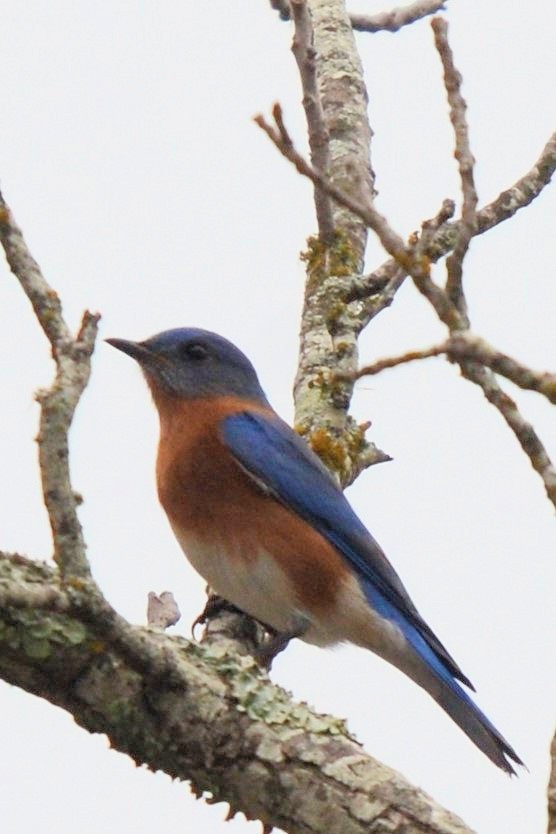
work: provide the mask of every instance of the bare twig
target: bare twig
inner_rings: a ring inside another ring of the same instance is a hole
[[[384,217],[370,205],[366,205],[334,185],[322,174],[313,168],[295,148],[288,132],[284,125],[282,109],[277,102],[273,108],[274,126],[268,123],[264,117],[260,114],[254,117],[254,121],[267,135],[279,150],[295,167],[299,172],[325,191],[338,203],[348,209],[366,223],[379,237],[384,247],[394,258],[404,260],[407,254],[404,242],[391,228]]]
[[[511,186],[499,194],[497,198],[477,212],[477,223],[476,234],[482,234],[513,216],[516,212],[530,204],[550,182],[556,169],[556,131],[547,142],[541,154],[531,169]],[[298,171],[328,192],[332,198],[349,208],[354,213],[358,214],[377,234],[380,227],[377,217],[386,222],[379,213],[362,204],[336,187],[318,172],[314,171],[311,167],[295,149],[287,131],[285,137],[268,124],[261,114],[253,119],[267,134],[282,154],[295,166]],[[461,221],[440,226],[426,247],[426,256],[434,263],[452,250],[459,234]],[[370,275],[373,279],[381,275],[393,276],[398,268],[404,269],[406,274],[410,272],[398,260],[399,251],[396,247],[404,243],[397,235],[384,249],[394,256],[392,261],[387,261]],[[276,104],[274,110],[281,114],[281,108]]]
[[[431,24],[434,33],[436,47],[441,59],[444,71],[444,82],[447,93],[450,110],[450,117],[454,130],[456,147],[455,154],[459,169],[463,200],[461,221],[452,254],[447,258],[447,273],[446,290],[450,299],[463,316],[466,312],[466,306],[462,283],[463,277],[462,267],[464,259],[477,226],[476,212],[478,201],[474,180],[474,167],[475,161],[470,149],[466,112],[467,106],[461,92],[462,78],[454,63],[453,56],[448,40],[448,24],[443,18],[434,18]]]
[[[464,376],[480,386],[489,402],[496,407],[516,437],[526,455],[528,456],[533,467],[541,477],[549,500],[556,506],[556,470],[549,457],[543,444],[532,425],[522,416],[516,404],[499,385],[492,371],[474,362],[461,362],[460,367]]]
[[[556,506],[556,470],[532,425],[522,417],[514,400],[502,390],[493,373],[502,375],[523,389],[535,391],[547,397],[551,403],[556,404],[556,374],[535,372],[508,356],[496,350],[483,340],[466,331],[456,331],[445,343],[429,348],[407,352],[399,356],[386,358],[361,368],[354,378],[378,374],[386,369],[418,360],[445,354],[450,360],[458,363],[464,376],[479,386],[490,403],[495,406],[515,435],[534,468],[542,478],[548,498]]]
[[[298,171],[327,190],[331,197],[344,205],[364,219],[377,235],[385,249],[392,255],[397,265],[411,275],[418,289],[429,301],[450,332],[465,330],[467,326],[467,317],[461,314],[452,303],[446,292],[435,284],[430,275],[429,254],[442,230],[435,234],[432,241],[405,245],[401,238],[392,230],[385,218],[371,206],[365,206],[337,188],[318,172],[313,169],[295,149],[283,122],[281,108],[275,104],[274,113],[276,127],[270,126],[262,116],[257,116],[255,120],[271,139],[283,155],[293,163]],[[521,415],[515,403],[500,387],[491,371],[471,360],[460,360],[463,375],[480,386],[488,400],[499,410],[542,479],[549,498],[556,507],[556,472],[544,447],[533,428]],[[556,162],[556,136],[555,144],[549,143],[546,147],[541,166],[537,165],[533,176],[538,182],[542,171],[547,183],[550,179]],[[428,252],[423,251],[423,245],[427,245]]]
[[[449,326],[465,329],[465,319],[459,315],[446,295],[431,280],[427,266],[423,259],[435,261],[452,250],[461,228],[461,221],[440,227],[426,248],[420,247],[417,258],[415,247],[406,245],[377,210],[346,193],[313,168],[296,150],[284,124],[280,104],[275,104],[273,110],[276,126],[270,125],[261,114],[253,119],[264,131],[282,154],[293,164],[298,171],[324,190],[335,200],[357,215],[376,233],[385,249],[393,258],[396,265],[415,278],[424,277],[419,288],[430,300],[435,299],[435,303],[442,312],[441,319]],[[519,209],[530,203],[550,181],[556,167],[556,132],[548,142],[533,168],[492,203],[486,206],[477,213],[477,235],[484,232],[511,216]],[[394,271],[394,265],[387,262],[381,269]]]
[[[556,834],[556,732],[551,743],[551,769],[548,787],[548,825],[547,834]]]
[[[447,344],[442,344],[429,348],[410,351],[398,356],[385,358],[360,368],[355,376],[356,380],[368,376],[376,375],[382,371],[415,361],[438,356],[447,353]]]
[[[550,182],[556,169],[556,132],[551,135],[537,160],[531,169],[511,186],[500,193],[498,197],[478,212],[478,218],[477,234],[481,234],[513,216],[519,210],[529,205]]]
[[[290,4],[289,0],[270,0],[270,6],[278,12],[281,19],[285,21],[289,20],[291,15],[291,11]]]
[[[353,13],[349,16],[351,24],[354,30],[374,33],[382,31],[396,32],[403,27],[425,17],[444,9],[446,0],[418,0],[404,7],[396,8],[389,12],[385,12],[373,15],[366,15]],[[277,11],[281,19],[285,21],[290,20],[292,13],[293,0],[270,0],[271,7]]]
[[[444,9],[446,0],[417,0],[407,6],[396,8],[389,12],[384,12],[373,15],[351,14],[350,17],[352,25],[355,30],[375,33],[381,31],[397,32],[403,27],[425,17]]]
[[[40,465],[44,498],[53,534],[54,558],[63,575],[67,577],[88,577],[90,573],[85,551],[85,545],[76,510],[79,500],[72,488],[68,463],[68,433],[76,407],[90,376],[90,358],[94,348],[99,316],[85,311],[78,334],[73,338],[62,315],[61,303],[56,293],[45,280],[38,265],[29,252],[22,234],[0,193],[0,240],[10,267],[31,302],[38,320],[50,343],[56,366],[55,379],[50,389],[37,393],[37,399],[41,406],[40,428],[38,437]]]
[[[292,50],[298,66],[303,90],[303,105],[307,121],[309,144],[311,151],[311,160],[315,169],[327,174],[329,167],[329,135],[325,122],[318,89],[312,24],[306,0],[291,0],[291,8],[295,25],[295,32],[292,45]],[[315,205],[320,239],[328,245],[332,245],[334,234],[334,219],[330,198],[326,191],[315,185]]]
[[[534,371],[526,366],[494,348],[484,340],[467,331],[454,332],[450,338],[441,344],[426,348],[407,352],[398,356],[385,358],[363,367],[355,375],[356,379],[366,376],[375,375],[386,369],[417,360],[438,356],[444,354],[452,361],[461,362],[470,361],[479,363],[506,378],[522,389],[534,391],[543,395],[552,403],[556,404],[556,373]]]

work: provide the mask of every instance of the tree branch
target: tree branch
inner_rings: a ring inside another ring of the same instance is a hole
[[[463,823],[397,774],[365,754],[338,719],[317,714],[304,705],[293,702],[289,694],[272,684],[251,658],[229,653],[218,641],[204,646],[121,622],[113,622],[108,642],[102,614],[92,604],[84,617],[52,568],[0,553],[0,673],[3,678],[70,711],[78,723],[89,731],[107,733],[112,747],[155,770],[161,769],[172,777],[190,781],[197,796],[208,792],[209,802],[229,802],[231,814],[241,810],[249,819],[257,819],[295,834],[309,834],[324,830],[346,834],[363,834],[378,827],[401,833],[410,829],[417,834],[471,834]],[[133,644],[133,653],[118,649]]]
[[[447,271],[446,292],[451,301],[462,315],[466,316],[466,307],[462,284],[463,278],[463,261],[477,227],[477,213],[478,199],[474,181],[474,169],[475,161],[470,149],[466,115],[467,105],[461,93],[462,78],[455,66],[452,52],[448,40],[448,24],[443,18],[434,18],[431,24],[434,33],[436,47],[441,59],[444,71],[444,81],[450,108],[450,117],[454,130],[456,147],[455,156],[458,163],[463,201],[461,220],[452,253],[446,260]]]
[[[308,135],[312,164],[316,169],[326,173],[330,166],[329,143],[329,136],[325,121],[317,86],[316,53],[313,44],[313,35],[312,24],[306,0],[291,0],[291,8],[295,25],[295,32],[292,45],[292,50],[298,66],[303,92],[303,103],[308,129]],[[327,246],[332,245],[334,237],[334,220],[332,203],[328,194],[316,185],[314,199],[320,238]]]
[[[325,462],[343,485],[350,484],[364,467],[390,458],[365,439],[366,423],[358,424],[348,413],[353,385],[347,381],[330,388],[326,382],[332,368],[339,367],[348,374],[357,368],[357,337],[360,329],[357,317],[351,315],[342,299],[344,288],[361,275],[368,233],[366,224],[346,206],[332,201],[328,192],[314,180],[320,235],[309,239],[307,252],[303,256],[307,266],[307,279],[301,323],[299,362],[294,388],[296,428]],[[314,169],[320,171],[344,190],[370,203],[374,192],[374,177],[370,161],[371,132],[367,111],[368,100],[362,68],[349,18],[343,0],[301,0],[291,5],[296,21],[295,50],[301,75]],[[280,109],[275,107],[275,118],[283,135],[287,136]],[[332,231],[330,235],[329,216],[323,224],[323,194],[327,199],[325,209],[331,213]]]
[[[350,17],[352,25],[355,30],[375,33],[380,31],[397,32],[403,27],[444,9],[446,0],[418,0],[406,6],[396,8],[389,12],[384,12],[373,15],[351,14]]]
[[[364,219],[377,235],[385,249],[393,256],[395,264],[412,277],[416,286],[434,308],[439,318],[448,328],[451,334],[468,328],[468,317],[460,313],[443,289],[434,283],[430,275],[430,261],[439,258],[454,245],[458,233],[452,234],[450,243],[446,249],[446,241],[441,242],[446,230],[441,226],[431,237],[426,233],[421,241],[411,240],[407,246],[388,224],[387,220],[371,206],[362,204],[337,188],[318,172],[313,169],[295,149],[283,122],[279,105],[275,105],[274,111],[276,126],[269,125],[262,116],[257,116],[255,120],[285,157],[289,159],[299,172],[316,182],[336,200]],[[486,397],[500,412],[543,481],[549,499],[556,507],[556,471],[540,439],[531,424],[522,417],[515,402],[501,389],[492,372],[471,361],[461,360],[460,365],[464,376],[481,387]],[[556,162],[556,133],[544,149],[543,155],[527,179],[528,185],[540,185],[541,180],[550,181]],[[531,199],[531,191],[528,187],[526,198],[529,203]],[[492,221],[493,215],[489,206],[487,216]],[[478,222],[478,233],[486,230]],[[462,228],[457,224],[452,224],[452,230]],[[397,281],[401,284],[400,273],[396,271]],[[442,217],[443,207],[437,216]],[[550,379],[547,386],[550,392]]]
[[[384,12],[373,15],[366,15],[353,13],[349,15],[350,23],[354,30],[375,33],[381,31],[397,32],[403,27],[444,9],[446,0],[418,0],[407,6],[396,8],[389,12]],[[278,12],[281,19],[285,21],[290,20],[292,15],[292,8],[295,0],[270,0],[270,6]]]
[[[551,768],[548,787],[548,825],[547,834],[556,834],[556,734],[555,732],[551,746]]]
[[[292,140],[284,124],[281,105],[277,102],[273,107],[274,126],[268,123],[262,114],[255,116],[254,121],[267,135],[283,156],[287,158],[295,167],[299,173],[311,180],[314,184],[327,192],[337,203],[356,215],[370,228],[376,233],[387,252],[395,258],[403,261],[406,255],[406,247],[403,239],[396,234],[383,216],[371,205],[364,202],[339,188],[324,175],[309,164],[295,148]]]
[[[38,265],[31,255],[3,197],[0,192],[0,241],[4,249],[9,266],[29,299],[39,322],[50,343],[56,367],[55,379],[51,387],[38,393],[37,399],[41,407],[40,427],[38,437],[39,455],[43,494],[53,534],[54,558],[64,577],[90,577],[82,530],[76,511],[80,500],[72,488],[68,463],[69,453],[67,437],[79,399],[88,382],[90,373],[90,360],[94,347],[99,316],[88,311],[84,313],[80,329],[74,339],[64,320],[60,301],[56,293],[44,278]]]
[[[384,370],[403,364],[444,354],[452,361],[460,362],[469,361],[477,362],[510,380],[520,388],[537,392],[545,396],[551,403],[556,404],[556,373],[536,372],[505,354],[495,349],[484,340],[467,331],[461,331],[453,334],[445,343],[423,349],[410,351],[398,356],[385,358],[363,367],[355,375],[356,379],[377,374]]]

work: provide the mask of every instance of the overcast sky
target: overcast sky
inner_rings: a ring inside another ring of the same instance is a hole
[[[311,189],[284,161],[250,119],[278,99],[301,147],[304,139],[299,83],[290,50],[291,29],[271,11],[267,0],[137,1],[1,2],[0,182],[44,274],[62,296],[67,318],[75,328],[84,307],[102,312],[101,336],[143,338],[175,325],[200,325],[228,336],[249,355],[275,408],[289,420],[304,274],[297,257],[314,226]],[[406,775],[484,834],[544,831],[549,743],[555,724],[556,684],[554,641],[556,569],[554,512],[534,471],[496,412],[443,360],[428,360],[360,383],[353,407],[358,418],[372,421],[371,438],[395,459],[362,475],[348,495],[400,573],[420,610],[476,685],[480,705],[521,755],[531,771],[511,780],[496,770],[419,688],[362,649],[324,651],[297,643],[275,663],[272,678],[318,709],[343,716],[369,752]],[[153,468],[158,424],[144,382],[130,361],[99,341],[91,384],[80,406],[72,436],[74,484],[86,499],[81,511],[94,575],[112,603],[131,621],[144,623],[147,591],[172,589],[184,613],[176,631],[185,634],[203,604],[203,584],[184,560],[156,500]],[[8,834],[182,831],[198,834],[244,834],[261,830],[240,817],[225,825],[226,805],[210,807],[192,799],[187,786],[136,768],[128,757],[108,750],[106,737],[87,735],[66,713],[7,685],[0,685],[0,771],[2,826]],[[464,75],[480,201],[487,202],[531,167],[554,127],[556,5],[550,0],[539,0],[530,16],[522,3],[450,1],[448,16],[457,63]],[[405,236],[458,192],[450,124],[429,22],[421,22],[397,34],[357,35],[367,75],[379,208]],[[540,369],[556,369],[554,253],[556,193],[550,186],[531,208],[472,244],[465,273],[473,328],[500,348]],[[18,285],[2,264],[0,279],[2,397],[0,547],[48,559],[51,547],[36,471],[34,390],[51,380],[48,346]],[[433,343],[444,334],[430,310],[409,284],[361,340],[362,361]],[[555,410],[537,396],[511,391],[556,457]],[[379,246],[370,242],[368,268],[383,262]],[[382,3],[361,0],[357,11],[378,11]]]

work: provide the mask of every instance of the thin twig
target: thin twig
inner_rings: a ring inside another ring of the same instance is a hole
[[[523,450],[530,460],[533,467],[541,477],[549,500],[556,506],[556,470],[549,457],[543,444],[532,425],[522,416],[515,402],[499,385],[492,371],[475,362],[465,362],[460,362],[462,373],[465,377],[481,387],[485,396],[491,404],[495,406],[515,435]]]
[[[376,375],[387,369],[391,369],[400,365],[432,357],[437,357],[447,352],[447,348],[446,343],[429,348],[410,351],[398,356],[385,358],[368,365],[366,365],[359,369],[354,378],[359,379],[366,376]]]
[[[56,366],[55,378],[51,387],[36,394],[41,407],[40,428],[38,437],[40,466],[44,499],[52,529],[55,561],[64,577],[89,577],[90,571],[86,556],[84,539],[76,510],[79,500],[72,488],[68,462],[68,434],[77,404],[89,380],[91,355],[94,348],[99,316],[85,311],[78,335],[73,337],[63,317],[61,303],[56,293],[44,278],[38,265],[31,255],[20,230],[0,192],[0,239],[10,268],[30,300],[38,320],[50,343]]]
[[[477,212],[477,226],[474,234],[482,234],[513,216],[516,212],[530,204],[550,182],[556,170],[556,131],[548,140],[539,157],[530,170],[507,189],[502,192],[492,201]],[[334,186],[315,170],[295,150],[288,134],[286,142],[275,129],[268,124],[261,114],[253,119],[265,132],[284,156],[295,166],[299,173],[317,183],[334,199],[347,207],[374,228],[376,215],[380,216],[374,209],[369,215],[369,209]],[[461,221],[441,225],[428,243],[425,253],[432,263],[452,251],[460,231]],[[370,274],[370,279],[374,280],[384,275],[391,277],[401,268],[407,275],[410,271],[403,266],[397,256],[393,256],[393,260],[388,260]],[[395,237],[392,248],[402,243],[401,238]],[[281,113],[281,109],[276,105],[275,110]],[[389,247],[385,246],[386,251],[391,252]],[[374,315],[374,301],[371,311]]]
[[[454,63],[453,54],[448,41],[448,23],[442,18],[434,18],[431,24],[435,38],[435,44],[443,65],[444,79],[450,110],[450,119],[454,128],[455,140],[455,157],[458,163],[463,200],[461,221],[452,254],[446,260],[447,272],[446,290],[450,299],[463,316],[466,312],[466,304],[463,288],[463,261],[477,226],[477,213],[478,198],[474,181],[474,169],[475,161],[470,149],[468,126],[466,116],[467,105],[461,93],[462,78]]]
[[[272,8],[278,11],[279,15],[282,20],[287,21],[290,19],[291,13],[290,3],[289,0],[270,0],[270,4]]]
[[[298,66],[303,92],[303,105],[307,121],[309,145],[311,150],[311,160],[315,169],[326,174],[329,168],[329,136],[324,117],[318,89],[312,24],[306,0],[291,0],[291,9],[295,25],[295,30],[292,46],[292,50]],[[334,235],[334,219],[330,197],[325,190],[315,184],[315,206],[320,238],[324,243],[332,244]]]
[[[267,135],[279,150],[295,167],[299,172],[325,191],[338,203],[351,211],[367,224],[379,237],[385,249],[395,258],[399,257],[403,260],[407,254],[404,242],[391,228],[384,217],[370,205],[364,204],[334,185],[329,180],[306,161],[302,155],[298,153],[284,124],[282,109],[277,102],[273,108],[273,115],[275,122],[275,126],[270,125],[262,115],[255,116],[254,121]]]
[[[552,740],[551,747],[551,769],[548,786],[548,823],[547,834],[556,834],[556,733],[555,733]]]
[[[418,0],[404,7],[396,8],[389,12],[385,12],[373,15],[366,15],[354,13],[350,14],[350,20],[353,30],[374,33],[382,31],[397,32],[403,27],[444,9],[446,0]],[[271,7],[277,11],[282,20],[287,21],[291,19],[292,13],[293,0],[270,0]]]
[[[546,397],[551,403],[556,404],[556,373],[534,371],[516,360],[497,350],[484,340],[467,331],[461,331],[455,333],[443,343],[427,348],[407,352],[398,356],[382,359],[359,369],[354,378],[358,379],[365,376],[375,375],[386,369],[417,360],[438,356],[444,354],[452,361],[460,363],[466,361],[477,362],[509,380],[522,389],[534,391]]]
[[[404,7],[396,8],[389,12],[384,12],[373,15],[365,15],[352,13],[350,17],[353,28],[358,31],[364,31],[374,33],[381,31],[396,32],[405,26],[413,23],[418,20],[444,9],[446,0],[418,0]]]
[[[548,140],[539,157],[530,170],[507,189],[503,191],[490,203],[478,212],[477,234],[481,234],[513,216],[519,210],[529,205],[550,182],[556,169],[556,132],[554,132]]]

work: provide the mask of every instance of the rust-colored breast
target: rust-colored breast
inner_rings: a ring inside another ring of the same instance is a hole
[[[261,552],[271,555],[290,580],[300,604],[311,611],[322,611],[334,603],[348,571],[340,554],[313,528],[267,493],[238,465],[220,437],[218,428],[222,419],[231,413],[247,410],[266,412],[262,406],[231,398],[157,402],[161,423],[161,433],[157,462],[158,495],[174,529],[178,529],[186,551],[188,538],[194,541],[218,542],[225,551],[228,559],[248,562],[256,559]]]

